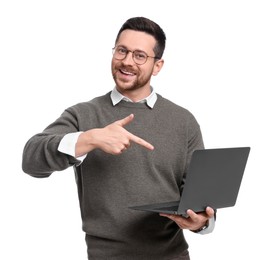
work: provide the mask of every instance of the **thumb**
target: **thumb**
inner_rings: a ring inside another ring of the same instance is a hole
[[[116,121],[117,124],[123,127],[124,126],[130,123],[134,118],[134,114],[130,114],[130,115],[120,120]]]
[[[212,208],[208,206],[206,209],[206,212],[209,217],[213,217],[215,213],[214,209],[212,209]]]

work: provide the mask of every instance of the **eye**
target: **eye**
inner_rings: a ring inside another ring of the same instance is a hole
[[[125,55],[127,53],[127,49],[126,49],[123,47],[118,47],[117,50],[118,53],[122,55]]]
[[[139,60],[145,60],[147,57],[146,53],[138,51],[135,51],[134,53],[134,57]]]

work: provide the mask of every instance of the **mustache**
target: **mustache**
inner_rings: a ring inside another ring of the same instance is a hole
[[[127,65],[129,66],[119,65],[121,66],[116,66],[115,69],[117,70],[121,70],[136,74],[137,74],[138,71],[134,69],[132,68],[134,67]]]

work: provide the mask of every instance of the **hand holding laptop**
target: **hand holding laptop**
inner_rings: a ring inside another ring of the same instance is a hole
[[[215,212],[211,207],[207,207],[205,212],[197,213],[196,213],[192,210],[187,210],[187,217],[179,216],[181,215],[170,214],[160,213],[160,217],[161,216],[167,217],[173,221],[182,229],[188,229],[192,231],[194,231],[202,229],[206,224],[208,220],[214,217]]]

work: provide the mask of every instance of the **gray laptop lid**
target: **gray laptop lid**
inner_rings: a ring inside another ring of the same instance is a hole
[[[236,202],[248,157],[250,151],[250,147],[239,147],[235,148],[226,148],[214,149],[196,150],[193,154],[182,194],[178,209],[178,214],[184,214],[187,209],[193,209],[195,212],[204,211],[207,206],[209,206],[215,209],[233,206],[237,203]]]
[[[144,205],[130,207],[131,209],[156,212],[161,212],[173,214],[186,215],[187,208],[197,212],[205,211],[206,206],[209,206],[215,209],[233,206],[235,205],[248,157],[250,151],[250,147],[235,147],[233,148],[225,148],[211,149],[197,150],[193,153],[181,196],[180,201],[174,201],[163,203],[159,203]]]

